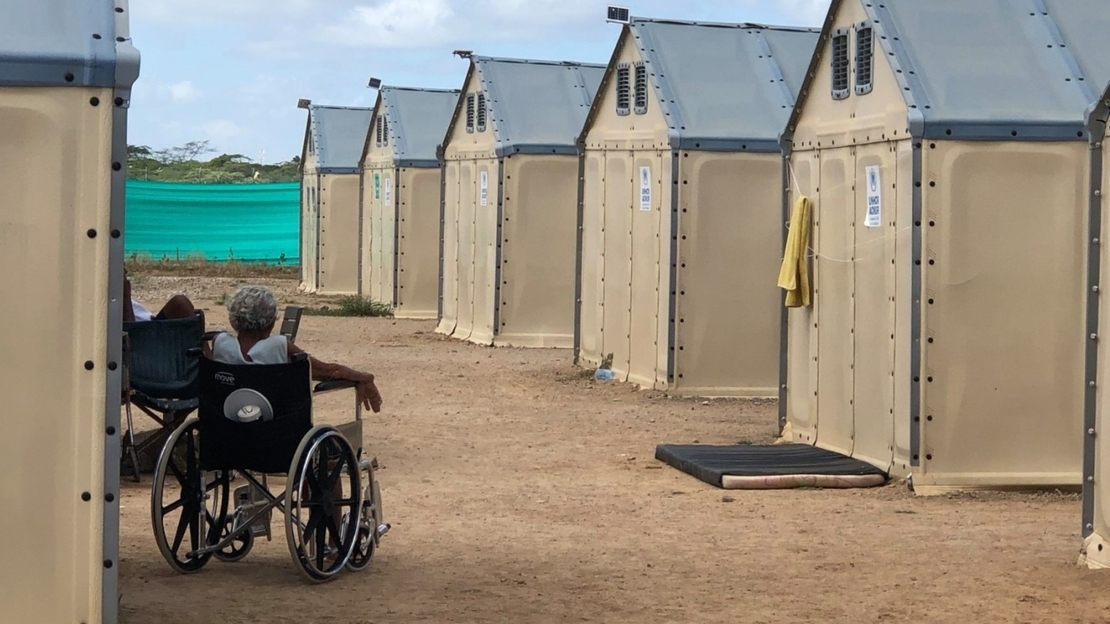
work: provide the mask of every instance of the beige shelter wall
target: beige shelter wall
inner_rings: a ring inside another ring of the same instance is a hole
[[[399,171],[398,180],[393,192],[398,193],[400,220],[397,224],[398,238],[399,281],[395,315],[399,318],[410,319],[436,319],[438,307],[439,239],[440,225],[440,170],[436,168],[404,168]]]
[[[754,154],[707,152],[683,152],[680,160],[679,247],[677,287],[677,327],[674,393],[698,396],[725,397],[778,397],[778,388],[781,314],[781,296],[776,280],[781,261],[782,158],[777,154]],[[665,357],[668,344],[662,341],[660,350]]]
[[[437,333],[449,336],[453,334],[457,325],[458,317],[460,279],[462,275],[460,260],[459,240],[460,230],[459,216],[461,199],[460,195],[464,168],[458,160],[444,163],[441,170],[443,188],[441,236],[443,241],[442,266],[439,278],[441,282],[442,296],[438,317]]]
[[[633,241],[632,218],[634,190],[634,160],[632,151],[615,150],[604,152],[604,191],[602,243],[604,258],[601,331],[601,351],[605,358],[612,358],[611,367],[619,380],[628,381],[630,368],[630,342],[632,303],[632,273]]]
[[[1087,546],[1088,564],[1093,567],[1110,568],[1110,435],[1102,434],[1110,429],[1110,405],[1105,389],[1110,387],[1110,355],[1104,339],[1098,342],[1098,371],[1096,380],[1095,431],[1094,482],[1093,486],[1094,518],[1093,533]],[[1102,192],[1101,207],[1104,215],[1107,206],[1106,189],[1110,189],[1110,143],[1104,140],[1102,149],[1103,167],[1101,185]],[[1089,247],[1089,253],[1099,253],[1101,282],[1106,284],[1106,279],[1110,274],[1110,256],[1101,246],[1097,248]],[[1110,310],[1100,301],[1098,335],[1103,336],[1110,335]],[[1099,241],[1106,241],[1110,230],[1110,219],[1102,218]]]
[[[5,622],[100,622],[102,613],[105,433],[106,378],[111,192],[112,106],[89,106],[90,98],[112,102],[111,89],[0,87],[0,148],[6,157],[0,172],[0,258],[8,268],[0,302],[0,350],[7,356],[0,380],[5,434],[0,438],[0,488],[6,509],[0,524],[6,537],[5,564],[0,574],[5,596]],[[85,235],[89,229],[101,233],[93,239]],[[91,494],[91,502],[82,501],[82,492]]]
[[[567,348],[573,347],[577,223],[578,157],[571,155],[516,155],[505,158],[502,230],[502,263],[500,323],[496,344],[517,347]]]
[[[364,192],[370,197],[372,209],[370,222],[371,230],[370,251],[371,271],[369,296],[375,300],[395,305],[394,299],[395,229],[396,211],[394,192],[395,184],[395,168],[391,164],[373,169],[364,180]]]
[[[786,358],[787,357],[786,401],[787,421],[790,429],[791,441],[807,444],[815,444],[817,439],[818,357],[817,341],[819,325],[817,301],[814,292],[814,306],[788,309]],[[815,204],[810,226],[816,229],[816,205],[821,184],[821,151],[806,151],[793,154],[791,158],[791,196],[795,201],[799,194],[811,198]],[[819,245],[815,232],[811,231],[809,256],[812,276],[817,278],[818,270],[812,252]],[[816,284],[816,278],[810,283]]]
[[[914,474],[915,484],[942,487],[1076,485],[1081,482],[1084,340],[1088,151],[1086,143],[985,143],[935,142],[924,149],[925,174],[923,240],[926,262],[923,266],[923,380],[922,465]]]
[[[602,320],[604,316],[604,283],[602,279],[605,269],[604,230],[605,151],[587,150],[580,155],[583,159],[581,244],[579,325],[578,332],[579,361],[582,366],[592,368],[600,365],[604,354],[602,348]]]
[[[360,180],[358,174],[325,174],[320,176],[320,228],[319,293],[333,295],[352,295],[358,293],[359,231],[359,190]]]

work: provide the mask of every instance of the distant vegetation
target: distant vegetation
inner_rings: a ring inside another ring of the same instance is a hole
[[[299,180],[298,168],[301,157],[295,155],[291,161],[272,164],[259,164],[242,154],[223,154],[206,161],[198,160],[216,152],[207,141],[193,141],[181,146],[158,150],[145,146],[128,145],[129,164],[129,178],[137,180],[210,184],[294,182]]]

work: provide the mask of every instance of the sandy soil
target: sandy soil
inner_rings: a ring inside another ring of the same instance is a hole
[[[260,542],[245,560],[234,565],[213,561],[197,576],[175,575],[159,555],[149,527],[149,475],[141,485],[124,483],[121,547],[122,614],[124,623],[369,622],[1110,622],[1110,575],[1078,569],[1080,501],[1076,495],[994,495],[915,499],[902,485],[857,491],[721,492],[653,460],[655,444],[767,442],[774,436],[775,405],[767,403],[677,400],[611,383],[600,384],[574,370],[567,352],[494,350],[460,343],[434,335],[432,322],[312,317],[303,321],[298,342],[319,357],[339,361],[378,373],[386,402],[384,413],[368,418],[367,441],[385,468],[379,474],[387,520],[394,525],[369,569],[322,586],[307,585],[291,562],[277,517],[274,542]],[[141,278],[135,294],[150,303],[183,288],[206,308],[213,325],[227,320],[214,303],[236,280]],[[349,416],[348,397],[328,396],[317,402],[317,420],[340,423]],[[282,297],[295,291],[291,281],[272,281]]]

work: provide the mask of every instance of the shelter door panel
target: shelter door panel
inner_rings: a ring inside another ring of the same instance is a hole
[[[653,389],[659,384],[665,386],[667,379],[656,379],[657,354],[660,349],[667,350],[668,344],[658,344],[659,300],[670,293],[660,293],[660,276],[662,271],[669,270],[669,260],[662,257],[663,248],[660,238],[660,220],[670,218],[670,206],[663,207],[662,153],[646,154],[641,152],[635,155],[633,174],[635,181],[633,208],[630,212],[632,223],[632,263],[630,284],[631,306],[629,339],[630,347],[629,381]]]
[[[397,234],[396,225],[396,178],[393,167],[382,171],[381,216],[381,262],[380,266],[381,284],[380,301],[396,305],[395,294],[396,238]]]
[[[894,473],[900,475],[908,474],[911,462],[911,427],[916,426],[911,421],[911,382],[914,374],[911,368],[911,351],[914,338],[910,321],[914,303],[912,279],[913,259],[913,146],[911,141],[905,140],[896,144],[897,170],[895,200],[896,219],[897,225],[895,229],[896,240],[895,247],[896,285],[894,314],[896,321],[894,399]]]
[[[612,366],[619,379],[626,380],[629,372],[630,350],[631,280],[633,187],[638,183],[633,178],[632,152],[614,150],[606,153],[604,220],[603,228],[605,257],[603,278],[604,282],[602,341],[603,357],[613,356]]]
[[[855,194],[852,185],[855,168],[855,155],[851,148],[824,150],[821,161],[821,175],[820,200],[816,206],[817,240],[815,263],[818,269],[815,296],[820,325],[818,336],[818,445],[848,455],[853,451],[854,427],[854,379],[853,368],[855,360],[854,327],[854,224],[856,216]]]
[[[804,443],[816,442],[818,381],[817,342],[818,330],[817,307],[811,306],[789,309],[787,356],[787,417],[792,429],[793,441]],[[794,193],[790,209],[800,193],[812,199],[814,209],[822,203],[819,191],[821,181],[820,152],[808,152],[797,155],[792,162],[792,188]],[[816,249],[818,236],[816,223],[818,215],[815,211],[811,216],[811,249]],[[818,267],[812,266],[813,276],[817,277]],[[805,252],[811,255],[811,250]]]
[[[855,251],[853,255],[854,279],[855,348],[854,373],[854,456],[887,470],[892,462],[894,433],[895,346],[897,335],[895,324],[896,272],[895,244],[897,231],[897,156],[893,143],[857,146],[855,174]]]
[[[458,221],[459,240],[458,245],[459,281],[457,323],[453,336],[463,340],[469,339],[472,333],[474,321],[475,273],[475,217],[477,186],[476,161],[464,160],[459,162],[460,168],[460,197]]]
[[[443,166],[443,185],[442,222],[440,234],[442,238],[442,269],[439,277],[441,292],[441,316],[437,332],[451,336],[456,329],[458,314],[458,297],[462,275],[460,269],[459,247],[460,225],[459,221],[461,198],[460,194],[461,168],[457,162],[449,162]]]
[[[600,363],[602,355],[601,333],[603,316],[604,284],[603,280],[605,255],[603,229],[604,225],[604,186],[606,152],[589,151],[585,157],[585,164],[581,232],[582,237],[580,267],[580,315],[578,331],[579,357],[583,363],[596,366]]]
[[[498,187],[500,177],[497,162],[484,160],[477,163],[478,188],[476,193],[474,231],[473,328],[470,340],[483,344],[491,344],[495,333],[494,324],[496,301],[497,259],[499,198]]]

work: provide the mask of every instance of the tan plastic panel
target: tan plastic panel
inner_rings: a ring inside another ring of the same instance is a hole
[[[606,151],[604,222],[604,306],[602,350],[604,356],[613,355],[612,369],[619,380],[626,381],[628,377],[630,357],[631,290],[633,241],[632,230],[633,188],[635,184],[632,152],[620,150]]]
[[[317,256],[319,252],[319,238],[318,234],[319,222],[318,200],[319,196],[318,177],[314,169],[306,161],[306,166],[302,175],[301,186],[301,234],[300,238],[301,264],[301,289],[309,293],[313,293],[317,290],[319,276],[317,262]],[[314,156],[308,161],[314,163]]]
[[[320,226],[320,264],[319,293],[333,295],[352,295],[358,293],[359,227],[359,190],[360,180],[358,174],[329,174],[321,176]]]
[[[396,317],[406,319],[435,319],[437,314],[438,280],[439,265],[440,171],[436,168],[401,168],[398,184],[394,191],[400,193],[399,200],[400,221],[397,225],[399,232],[399,284]]]
[[[658,293],[656,315],[659,320],[657,326],[655,369],[656,387],[660,390],[673,390],[668,378],[670,362],[670,347],[673,328],[670,322],[671,312],[671,300],[668,295],[671,288],[671,275],[669,263],[673,261],[671,252],[672,222],[668,210],[672,210],[675,161],[673,153],[668,150],[660,154],[661,180],[661,218],[659,224],[659,245],[661,256],[660,268],[657,279]]]
[[[629,287],[631,294],[631,311],[629,329],[629,358],[628,381],[646,388],[661,389],[666,387],[667,379],[657,377],[657,354],[660,349],[668,350],[668,343],[658,344],[660,299],[670,295],[660,289],[660,277],[663,272],[669,273],[670,241],[660,240],[661,221],[671,219],[670,179],[663,185],[663,152],[635,151],[633,155],[633,200],[630,213],[632,223],[631,274]],[[644,210],[641,197],[641,170],[646,167],[649,173],[651,198],[650,210]],[[662,319],[662,323],[669,323],[669,319]]]
[[[817,435],[817,392],[818,388],[817,347],[818,326],[815,306],[788,309],[787,384],[787,421],[792,433],[791,441],[810,444],[815,443]],[[804,152],[793,156],[791,162],[791,180],[789,185],[795,199],[800,192],[812,200],[815,208],[811,216],[811,222],[815,222],[817,217],[816,206],[821,202],[817,191],[820,186],[820,169],[819,152]],[[816,225],[811,229],[810,250],[816,248]],[[808,251],[811,258],[811,270],[816,276],[816,268],[812,263],[812,251]]]
[[[102,612],[106,374],[110,200],[112,106],[89,106],[90,97],[111,103],[113,91],[101,89],[0,88],[0,148],[7,157],[0,173],[0,258],[9,268],[0,299],[0,349],[7,363],[0,375],[4,434],[0,439],[0,492],[6,505],[0,527],[8,538],[0,583],[5,597],[5,622],[101,622]],[[90,228],[100,233],[95,239],[85,235]],[[91,495],[89,503],[81,499],[83,491]]]
[[[923,379],[922,466],[914,472],[915,484],[923,487],[1068,486],[1081,483],[1083,384],[1085,297],[1085,260],[1087,149],[1086,143],[977,143],[939,142],[925,149],[924,243],[928,259],[936,263],[924,266],[924,327],[932,343],[923,345]]]
[[[872,92],[863,96],[852,95],[844,100],[833,100],[831,94],[831,68],[828,53],[830,44],[827,42],[816,51],[822,57],[813,83],[813,90],[805,99],[799,121],[793,137],[795,152],[813,149],[909,138],[905,100],[895,78],[895,74],[881,48],[877,44],[874,59]],[[834,20],[834,28],[851,28],[868,19],[861,0],[844,0]]]
[[[683,152],[680,161],[680,227],[677,311],[678,315],[675,392],[679,394],[715,397],[777,397],[781,315],[781,295],[776,282],[782,258],[782,210],[781,157],[776,154],[733,154],[702,152]]]
[[[1094,474],[1094,531],[1086,545],[1086,564],[1093,568],[1110,568],[1110,436],[1104,432],[1110,431],[1110,395],[1107,391],[1110,387],[1110,347],[1105,339],[1098,342],[1098,368],[1096,406]],[[1110,142],[1103,141],[1103,152],[1102,208],[1104,215],[1107,206],[1106,189],[1110,189]],[[1097,248],[1092,248],[1091,253],[1100,253],[1101,283],[1106,284],[1110,274],[1110,256],[1104,244]],[[1100,305],[1098,335],[1103,336],[1110,335],[1110,311],[1103,300]],[[1110,230],[1110,220],[1104,217],[1101,226],[1100,241],[1107,241]]]
[[[906,477],[911,472],[911,427],[915,426],[911,421],[911,353],[913,337],[911,322],[914,303],[912,277],[913,261],[913,143],[907,139],[896,143],[897,173],[895,195],[896,224],[895,259],[895,331],[894,421],[893,460],[891,474],[900,477]]]
[[[500,346],[555,348],[573,347],[574,316],[575,256],[577,245],[577,212],[578,160],[576,156],[550,155],[515,155],[505,160],[505,187],[502,230],[502,273],[500,327],[496,342]]]
[[[364,171],[361,186],[362,226],[363,230],[362,247],[363,258],[362,275],[362,294],[378,302],[392,303],[391,294],[387,297],[383,287],[384,273],[389,270],[382,252],[382,240],[391,234],[385,230],[382,220],[383,214],[383,200],[381,194],[381,180],[392,167],[391,162],[370,162]],[[371,157],[376,154],[372,150]]]
[[[604,305],[604,277],[605,253],[603,243],[606,152],[587,149],[585,153],[581,262],[581,296],[579,329],[579,356],[582,366],[595,367],[602,362],[602,325]]]
[[[437,332],[449,336],[453,335],[458,321],[460,283],[463,275],[459,241],[461,232],[460,219],[462,164],[458,161],[447,161],[443,168],[443,222],[442,226],[443,252],[442,274],[440,276],[442,292],[442,305]]]
[[[602,99],[596,110],[596,114],[586,138],[587,147],[591,149],[654,150],[669,151],[669,129],[653,88],[651,101],[645,114],[618,115],[616,111],[616,82],[614,78],[594,97]],[[637,43],[632,38],[630,33],[625,33],[618,44],[619,49],[617,62],[631,64],[642,60]]]
[[[880,143],[855,147],[855,199],[854,214],[856,247],[854,269],[854,404],[854,457],[888,470],[893,462],[895,407],[895,353],[898,329],[896,315],[896,246],[898,209],[897,204],[898,161],[895,143]],[[871,181],[867,175],[868,167],[879,167],[879,174],[875,190],[881,198],[881,222],[878,227],[868,227],[866,216]]]
[[[852,454],[854,443],[854,414],[853,403],[855,347],[853,337],[855,317],[854,295],[855,223],[857,208],[853,186],[855,155],[853,148],[823,149],[821,156],[821,189],[815,209],[817,253],[814,263],[818,267],[814,301],[820,317],[818,341],[818,446],[848,455]]]
[[[397,197],[396,168],[390,167],[381,172],[381,196],[375,224],[380,232],[378,250],[380,256],[376,259],[377,275],[375,282],[380,283],[380,291],[376,300],[396,306],[394,295],[395,270],[396,226]]]
[[[457,161],[460,168],[459,201],[456,208],[458,216],[458,282],[457,286],[458,300],[457,323],[452,336],[461,340],[469,340],[473,332],[475,313],[474,302],[475,298],[476,214],[477,162],[468,160]]]
[[[492,344],[494,335],[494,319],[496,304],[498,197],[499,172],[497,161],[482,161],[477,163],[478,179],[480,180],[483,173],[487,176],[486,203],[482,205],[479,196],[475,196],[474,257],[473,302],[473,328],[469,340],[478,344],[488,345]]]

